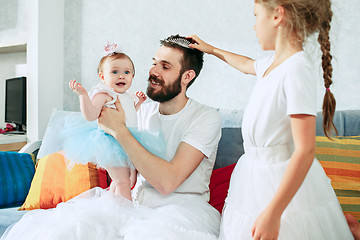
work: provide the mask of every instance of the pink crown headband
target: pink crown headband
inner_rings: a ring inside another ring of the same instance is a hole
[[[116,53],[122,52],[117,48],[117,44],[113,43],[109,43],[109,42],[104,46],[105,54],[103,55],[108,56],[110,56]]]

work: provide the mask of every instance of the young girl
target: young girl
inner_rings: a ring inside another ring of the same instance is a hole
[[[116,44],[108,44],[105,48],[106,54],[100,61],[98,69],[98,74],[101,82],[93,87],[88,93],[82,85],[74,80],[70,81],[69,86],[75,93],[79,95],[80,107],[83,118],[76,117],[70,117],[66,119],[64,129],[61,134],[64,138],[64,144],[63,148],[65,156],[73,163],[87,164],[88,162],[92,162],[102,167],[106,168],[112,180],[109,190],[131,200],[131,187],[136,183],[136,173],[131,162],[126,154],[116,140],[111,136],[107,134],[99,128],[95,120],[99,117],[103,106],[114,108],[118,97],[126,114],[126,122],[127,126],[141,143],[150,151],[157,155],[161,155],[165,150],[164,143],[154,135],[144,132],[140,133],[136,131],[137,125],[137,115],[136,111],[146,99],[145,93],[139,92],[135,93],[139,100],[135,106],[134,101],[126,91],[130,88],[135,72],[134,65],[130,58],[125,54],[116,50]]]
[[[275,50],[274,55],[255,61],[247,57],[218,49],[204,42],[196,36],[190,36],[195,43],[192,47],[216,56],[242,72],[257,75],[257,82],[243,117],[242,127],[245,153],[239,160],[233,172],[222,218],[220,239],[253,239],[260,240],[275,239],[298,240],[313,239],[353,239],[333,189],[319,162],[315,158],[316,98],[317,77],[315,71],[303,52],[304,41],[311,34],[317,32],[322,54],[323,77],[325,84],[325,95],[323,107],[324,129],[327,136],[335,129],[332,121],[335,108],[335,101],[330,89],[332,72],[329,35],[332,13],[329,0],[255,0],[254,12],[256,19],[254,28],[260,44],[263,50]]]

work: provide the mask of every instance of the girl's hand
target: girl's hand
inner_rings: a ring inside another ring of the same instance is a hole
[[[136,91],[136,95],[139,99],[139,102],[140,104],[144,102],[145,100],[146,102],[147,97],[146,96],[142,91],[138,91],[137,93]]]
[[[264,210],[256,220],[252,228],[252,236],[254,240],[274,240],[278,239],[279,232],[280,226],[280,217],[279,217],[275,215],[267,209]]]
[[[187,37],[189,39],[193,39],[191,40],[195,43],[189,45],[190,49],[191,48],[197,49],[201,51],[209,54],[213,54],[215,47],[212,46],[203,41],[196,35],[192,35]]]
[[[87,94],[86,90],[81,84],[76,82],[76,80],[71,80],[69,83],[69,85],[70,89],[74,91],[74,92],[80,96],[81,95]]]

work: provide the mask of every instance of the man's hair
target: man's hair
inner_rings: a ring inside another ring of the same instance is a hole
[[[181,36],[178,34],[176,35],[172,35],[169,37],[165,39],[160,41],[161,46],[163,46],[180,50],[183,54],[183,56],[181,62],[180,61],[181,67],[180,74],[183,74],[185,71],[190,70],[194,70],[196,75],[195,76],[192,80],[188,83],[187,88],[191,85],[200,73],[201,70],[203,66],[203,59],[204,53],[196,49],[192,49],[187,46],[191,43],[191,38],[190,40],[185,37]]]

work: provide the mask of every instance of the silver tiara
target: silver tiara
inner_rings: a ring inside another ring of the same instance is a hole
[[[176,37],[175,38],[165,39],[164,42],[173,43],[174,43],[183,47],[191,49],[189,46],[189,44],[193,43],[192,42],[184,38],[180,38]]]

